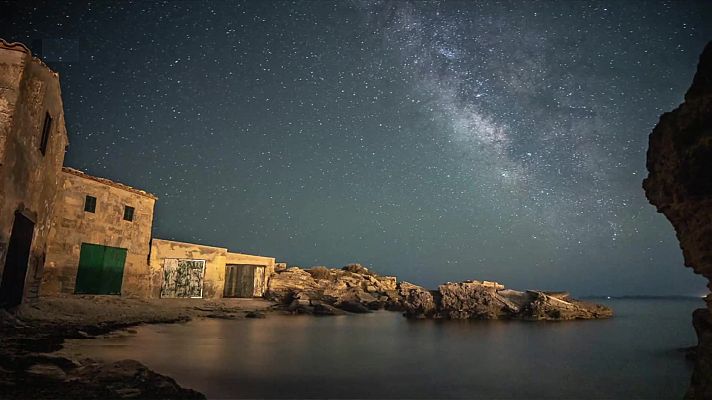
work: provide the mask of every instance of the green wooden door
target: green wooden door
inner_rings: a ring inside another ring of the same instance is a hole
[[[126,257],[127,249],[111,247],[86,243],[82,243],[79,264],[75,289],[75,293],[80,294],[121,294],[124,266]]]

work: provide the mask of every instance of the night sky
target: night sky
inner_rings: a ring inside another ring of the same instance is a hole
[[[238,251],[273,256],[290,264],[340,266],[353,261],[425,286],[465,279],[492,279],[514,288],[568,289],[577,294],[703,294],[705,281],[686,269],[671,225],[647,203],[642,190],[648,136],[661,114],[682,103],[704,44],[712,38],[712,2],[533,2],[435,1],[318,1],[184,2],[0,3],[0,38],[26,43],[60,74],[70,147],[64,164],[155,193],[158,197],[154,223],[154,237],[222,246]]]

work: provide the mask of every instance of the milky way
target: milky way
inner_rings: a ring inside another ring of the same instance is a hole
[[[449,280],[490,279],[513,286],[572,290],[578,294],[698,294],[705,284],[678,267],[683,262],[671,227],[645,200],[640,185],[644,177],[647,136],[661,114],[678,105],[693,76],[699,51],[712,36],[712,6],[706,2],[405,2],[399,1],[303,2],[256,2],[71,4],[6,5],[0,37],[29,43],[61,74],[70,141],[67,164],[145,189],[159,195],[153,234],[158,237],[225,246],[235,250],[270,255],[295,265],[340,265],[354,261],[426,286]]]

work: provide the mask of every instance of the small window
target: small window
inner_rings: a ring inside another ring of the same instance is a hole
[[[124,210],[124,214],[123,219],[127,221],[133,221],[134,215],[134,207],[129,206],[125,206]]]
[[[85,199],[84,211],[87,212],[95,213],[96,205],[96,198],[92,196],[87,195]]]
[[[42,132],[41,140],[39,149],[43,156],[46,154],[48,143],[52,125],[52,118],[48,112],[47,112],[45,116]]]

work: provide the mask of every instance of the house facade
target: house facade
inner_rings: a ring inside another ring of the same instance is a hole
[[[26,47],[18,43],[8,43],[0,38],[0,280],[0,306],[14,306],[29,298],[37,298],[42,275],[52,217],[61,180],[60,174],[68,141],[65,126],[62,100],[58,74],[49,69],[42,61],[34,57]]]
[[[152,194],[106,179],[92,176],[71,168],[63,167],[61,174],[61,187],[52,221],[42,286],[42,294],[51,295],[62,293],[89,294],[117,294],[135,297],[150,297],[150,275],[148,265],[155,202],[157,198]]]
[[[152,239],[150,264],[153,286],[152,297],[170,298],[189,297],[211,298],[250,297],[263,297],[270,276],[274,273],[275,258],[229,252],[224,248],[159,239]]]

